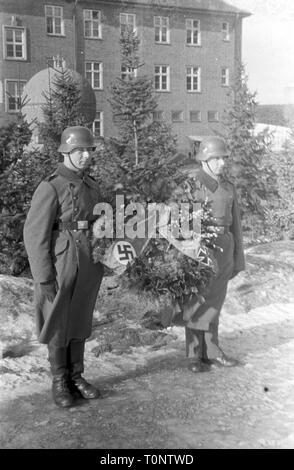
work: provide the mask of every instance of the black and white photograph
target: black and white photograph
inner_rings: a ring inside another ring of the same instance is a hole
[[[294,21],[294,2],[283,0],[0,0],[0,446],[0,450],[47,450],[53,456],[62,449],[73,462],[91,456],[91,464],[138,469],[143,466],[208,464],[211,450],[255,450],[294,449]]]

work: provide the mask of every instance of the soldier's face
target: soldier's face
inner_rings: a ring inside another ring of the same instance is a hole
[[[208,160],[210,170],[215,174],[218,175],[222,174],[225,164],[225,157],[218,157],[216,158],[212,158]]]
[[[90,165],[92,157],[93,151],[92,146],[91,148],[81,147],[82,148],[77,148],[73,150],[66,156],[64,162],[66,166],[75,171],[81,170],[85,168]]]

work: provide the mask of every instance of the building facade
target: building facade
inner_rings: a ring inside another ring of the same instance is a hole
[[[232,81],[236,66],[241,59],[242,19],[250,14],[237,9],[219,0],[20,0],[0,0],[0,24],[2,31],[3,45],[0,49],[0,127],[15,118],[19,108],[21,94],[25,85],[37,72],[48,67],[65,66],[78,72],[90,82],[96,97],[96,118],[93,124],[94,134],[107,137],[116,135],[117,131],[112,120],[112,111],[108,100],[112,83],[116,77],[126,77],[130,71],[122,68],[120,52],[120,32],[129,26],[135,30],[140,40],[140,55],[143,65],[138,72],[153,78],[155,92],[158,98],[158,109],[152,118],[162,120],[172,125],[173,132],[178,136],[179,148],[186,149],[193,141],[198,142],[203,136],[211,134],[220,128],[220,120],[227,101],[227,93]]]

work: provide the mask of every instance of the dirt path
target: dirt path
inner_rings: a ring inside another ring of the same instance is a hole
[[[160,349],[149,347],[134,348],[132,353],[118,356],[108,353],[98,358],[91,353],[91,344],[87,344],[86,376],[102,389],[104,399],[90,402],[81,401],[72,409],[60,410],[52,402],[44,348],[40,347],[25,358],[14,359],[15,373],[11,372],[12,359],[4,359],[4,365],[10,373],[2,375],[1,424],[0,448],[5,449],[21,449],[25,448],[50,449],[64,448],[69,449],[228,449],[272,449],[294,448],[294,304],[280,304],[252,310],[247,314],[223,316],[221,326],[221,343],[225,351],[243,361],[244,365],[229,369],[218,369],[204,374],[193,374],[185,368],[183,332],[179,327],[171,332],[175,337],[167,346]]]

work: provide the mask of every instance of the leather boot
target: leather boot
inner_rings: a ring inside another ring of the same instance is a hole
[[[210,370],[210,365],[204,363],[199,359],[196,360],[190,361],[188,365],[188,370],[189,370],[194,373],[198,373],[211,371]]]
[[[86,381],[82,376],[84,369],[84,356],[85,340],[72,339],[70,342],[67,349],[67,362],[69,373],[70,379],[69,386],[72,393],[77,396],[87,399],[93,399],[101,397],[100,391]]]
[[[218,368],[225,367],[234,367],[240,365],[242,365],[241,362],[236,359],[232,358],[229,357],[224,354],[221,355],[221,356],[211,359],[209,359],[201,360],[206,363],[204,364],[208,364],[212,367],[220,367]]]
[[[82,377],[80,376],[80,377],[71,379],[71,383],[70,387],[72,392],[78,391],[80,395],[81,396],[86,399],[92,399],[101,398],[101,394],[99,390],[89,383]]]
[[[68,383],[67,376],[65,375],[57,375],[53,377],[52,388],[53,399],[56,405],[60,407],[69,407],[73,405],[73,398],[68,387]]]

